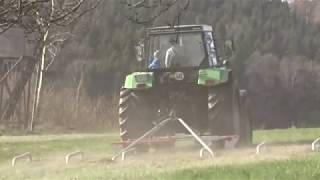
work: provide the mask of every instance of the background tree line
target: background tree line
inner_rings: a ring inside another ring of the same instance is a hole
[[[216,38],[221,40],[228,39],[233,39],[235,43],[235,52],[231,59],[234,68],[242,86],[249,89],[253,104],[254,120],[256,128],[265,128],[299,126],[312,126],[320,124],[320,94],[319,72],[320,50],[320,2],[297,0],[291,4],[277,0],[211,0],[199,1],[193,0],[180,19],[180,24],[208,24],[214,26]],[[174,13],[174,9],[157,19],[153,24],[141,25],[135,24],[128,20],[125,15],[127,10],[118,0],[108,0],[103,2],[92,12],[69,29],[73,35],[62,47],[62,51],[53,65],[51,70],[46,72],[45,89],[43,100],[43,116],[42,121],[51,126],[59,126],[68,128],[113,126],[117,124],[116,95],[126,73],[133,71],[139,65],[135,59],[134,46],[144,34],[144,28],[152,26],[165,25],[169,22]]]

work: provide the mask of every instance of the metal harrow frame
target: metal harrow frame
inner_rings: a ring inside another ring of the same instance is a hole
[[[170,113],[170,115],[164,118],[161,121],[148,131],[138,138],[132,141],[128,141],[117,143],[113,143],[115,144],[119,144],[123,145],[123,147],[119,152],[115,154],[112,158],[113,161],[117,159],[120,155],[122,160],[125,160],[126,153],[133,151],[136,146],[140,144],[150,144],[154,143],[165,142],[174,143],[176,139],[177,138],[169,137],[165,140],[164,139],[146,140],[146,139],[154,134],[167,124],[174,121],[179,122],[191,135],[187,137],[191,137],[195,139],[202,147],[200,150],[200,157],[204,157],[206,151],[207,152],[209,153],[210,157],[214,158],[214,153],[212,149],[210,147],[212,141],[227,140],[238,138],[238,136],[206,136],[205,135],[206,139],[210,139],[210,142],[208,143],[205,142],[184,120],[178,117],[176,117],[174,113]]]

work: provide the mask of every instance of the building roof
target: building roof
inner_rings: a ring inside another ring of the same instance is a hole
[[[25,41],[23,30],[17,28],[13,28],[0,35],[0,58],[3,57],[9,57],[13,58],[23,56],[21,55],[26,55]]]

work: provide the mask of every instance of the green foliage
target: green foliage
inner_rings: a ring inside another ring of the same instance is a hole
[[[244,63],[254,52],[258,51],[264,54],[270,53],[280,57],[290,54],[305,56],[309,59],[316,60],[320,59],[315,55],[320,54],[319,50],[320,42],[320,31],[319,27],[307,22],[305,18],[300,16],[285,3],[280,0],[273,1],[265,0],[258,1],[254,0],[230,0],[226,1],[218,0],[210,1],[193,1],[189,9],[181,18],[181,24],[208,24],[213,26],[215,30],[215,35],[218,40],[221,40],[220,47],[224,46],[224,40],[229,39],[235,39],[236,52],[234,58],[235,69],[239,69],[240,76],[244,75]],[[92,49],[89,58],[108,62],[103,68],[103,72],[112,69],[117,69],[125,74],[137,68],[139,65],[135,60],[134,46],[143,35],[143,29],[148,26],[134,24],[126,18],[126,7],[117,1],[114,0],[110,1],[103,1],[91,16],[87,16],[76,26],[75,31],[78,38],[83,39],[78,47],[85,46],[87,50],[75,52],[81,54]],[[155,22],[154,26],[166,25],[169,17],[165,17],[161,17]],[[78,48],[72,45],[71,49]]]

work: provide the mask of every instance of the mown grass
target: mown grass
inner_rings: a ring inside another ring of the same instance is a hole
[[[62,135],[26,136],[8,136],[0,137],[0,180],[15,179],[55,179],[94,180],[115,179],[126,180],[139,179],[174,180],[178,179],[185,180],[198,179],[202,180],[217,179],[289,179],[320,179],[320,156],[315,153],[311,153],[305,146],[299,148],[298,152],[289,154],[286,151],[297,146],[285,146],[283,152],[278,153],[279,147],[264,155],[256,156],[254,148],[228,150],[217,152],[217,158],[201,160],[198,156],[198,149],[185,149],[181,147],[168,151],[163,151],[134,156],[130,156],[125,162],[111,162],[110,159],[113,153],[111,143],[118,140],[118,136],[115,132],[111,134],[84,134]],[[298,129],[254,131],[254,143],[265,141],[277,144],[285,143],[304,142],[310,142],[314,139],[320,136],[320,129]],[[24,162],[19,162],[15,168],[10,167],[10,161],[13,156],[27,151],[32,152],[34,160],[30,163]],[[65,165],[64,160],[64,155],[75,150],[82,150],[85,154],[84,159],[80,161],[76,159],[69,165]]]
[[[275,179],[282,180],[320,180],[320,156],[312,156],[304,159],[288,160],[270,162],[250,163],[252,164],[238,165],[214,166],[200,168],[196,168],[186,169],[167,174],[166,173],[155,177],[150,177],[150,179],[165,180],[206,180],[216,179],[219,180],[229,179],[238,180],[246,180],[250,179],[259,180],[271,180]]]
[[[10,137],[6,136],[4,137],[0,137],[0,164],[4,163],[14,156],[21,154],[25,152],[31,152],[34,157],[44,157],[51,154],[58,153],[66,153],[71,152],[76,150],[80,150],[89,152],[93,151],[97,152],[101,152],[110,151],[111,147],[110,143],[118,139],[117,134],[99,135],[76,135],[60,135],[38,136],[16,136]]]
[[[264,141],[270,142],[273,143],[289,143],[296,142],[294,143],[303,142],[308,142],[314,140],[319,137],[320,137],[320,129],[318,128],[309,128],[301,129],[295,128],[291,128],[289,129],[284,129],[264,130],[254,131],[253,141],[254,143],[258,143]]]

